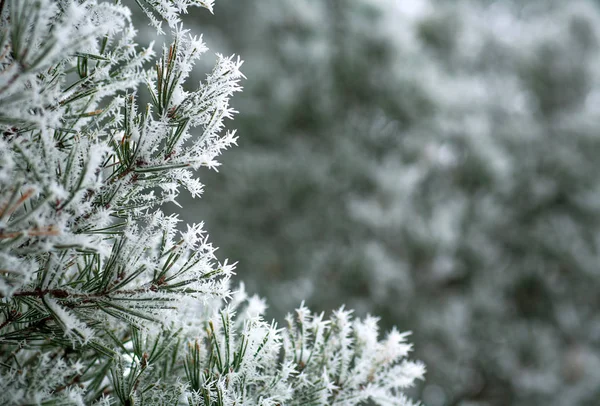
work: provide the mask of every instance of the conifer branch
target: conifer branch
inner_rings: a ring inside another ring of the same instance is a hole
[[[258,297],[248,297],[242,287],[234,292],[229,283],[236,265],[218,261],[201,223],[178,231],[178,217],[162,212],[163,203],[176,202],[181,188],[198,197],[204,188],[194,172],[202,167],[216,168],[218,156],[236,142],[235,132],[225,132],[225,120],[234,116],[229,99],[241,89],[241,59],[219,55],[213,71],[193,90],[184,85],[194,65],[207,49],[202,40],[180,27],[180,15],[193,5],[212,9],[212,1],[182,0],[146,0],[137,2],[159,31],[163,19],[173,32],[174,42],[163,47],[162,58],[156,62],[151,49],[138,50],[130,10],[117,1],[29,0],[0,2],[0,15],[6,17],[9,49],[0,65],[0,299],[0,405],[47,404],[74,405],[192,405],[196,406],[364,403],[371,399],[382,404],[411,405],[401,392],[424,375],[424,365],[406,360],[410,347],[403,336],[394,331],[380,341],[374,322],[366,326],[342,309],[328,321],[302,307],[297,313],[303,317],[282,330],[262,319],[266,306]],[[136,94],[143,83],[151,90],[151,105],[143,105]],[[409,378],[402,382],[393,378],[401,373]]]

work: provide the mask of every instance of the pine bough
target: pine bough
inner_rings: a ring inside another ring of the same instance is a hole
[[[162,203],[175,202],[181,187],[198,197],[203,189],[193,172],[201,167],[216,168],[219,153],[236,142],[235,132],[225,132],[223,122],[236,112],[229,107],[229,98],[240,89],[240,59],[218,55],[215,69],[193,91],[183,85],[195,62],[207,49],[201,39],[182,28],[178,17],[190,6],[212,7],[212,1],[136,0],[160,34],[162,20],[167,22],[173,38],[151,70],[144,67],[155,58],[151,48],[137,51],[129,8],[120,3],[72,0],[1,0],[0,45],[0,405],[352,405],[371,401],[383,405],[413,405],[402,392],[423,376],[424,365],[405,359],[411,348],[404,335],[394,330],[378,341],[377,319],[353,320],[350,311],[340,309],[327,319],[300,306],[281,329],[261,317],[266,305],[257,297],[248,297],[242,286],[233,293],[229,287],[234,265],[218,262],[201,224],[190,225],[185,232],[177,231],[178,218],[161,212]],[[147,91],[152,102],[144,107],[138,100],[137,92]]]

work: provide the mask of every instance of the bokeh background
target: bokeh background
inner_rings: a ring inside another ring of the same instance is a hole
[[[303,300],[313,309],[327,311],[345,304],[360,316],[370,313],[381,317],[382,331],[394,326],[412,331],[416,357],[428,365],[427,381],[414,394],[427,405],[545,405],[599,405],[600,394],[600,5],[592,0],[462,1],[414,0],[216,0],[214,17],[204,10],[190,10],[186,25],[201,33],[212,51],[242,55],[245,91],[233,99],[239,113],[230,126],[239,130],[239,147],[225,153],[219,173],[201,172],[206,191],[201,199],[182,201],[185,222],[204,221],[222,258],[238,261],[238,279],[268,300],[270,316],[280,320]],[[200,80],[212,61],[209,55],[194,80]]]

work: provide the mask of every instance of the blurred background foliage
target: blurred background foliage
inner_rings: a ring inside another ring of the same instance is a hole
[[[428,405],[597,405],[600,398],[600,131],[600,6],[592,0],[486,1],[398,0],[217,0],[214,17],[204,13],[189,14],[187,23],[203,34],[212,49],[243,56],[244,90],[233,102],[239,113],[231,127],[238,128],[239,146],[223,155],[221,172],[200,174],[207,190],[201,199],[186,203],[185,222],[205,221],[221,257],[239,261],[237,272],[249,290],[267,297],[271,316],[279,318],[305,298],[309,307],[327,311],[344,303],[362,315],[368,312],[382,317],[383,326],[412,330],[416,356],[428,365],[427,380],[417,394]]]

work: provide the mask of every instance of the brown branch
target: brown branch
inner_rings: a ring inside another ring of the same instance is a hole
[[[9,88],[18,78],[20,76],[19,73],[15,73],[6,83],[4,87],[0,88],[0,94],[1,94]]]
[[[12,206],[8,207],[8,203],[4,204],[0,207],[0,217],[3,217],[4,215],[8,215],[10,216],[13,212],[17,210],[20,205],[26,201],[32,196],[35,191],[34,187],[29,189],[25,191],[18,201],[13,204]]]
[[[24,234],[30,237],[45,236],[55,236],[60,235],[60,232],[56,226],[52,225],[43,228],[34,228],[30,230],[11,232],[4,232],[0,231],[0,239],[9,239],[16,238]]]
[[[43,290],[38,288],[34,290],[17,292],[12,295],[14,297],[36,297],[41,298],[48,295],[59,299],[74,298],[94,299],[97,298],[105,297],[111,294],[118,295],[131,295],[148,292],[152,289],[150,288],[142,288],[130,290],[106,291],[84,294],[86,293],[76,293],[63,289],[45,289]]]
[[[21,313],[15,310],[11,310],[6,320],[1,324],[0,325],[0,330],[15,320],[22,315]]]

